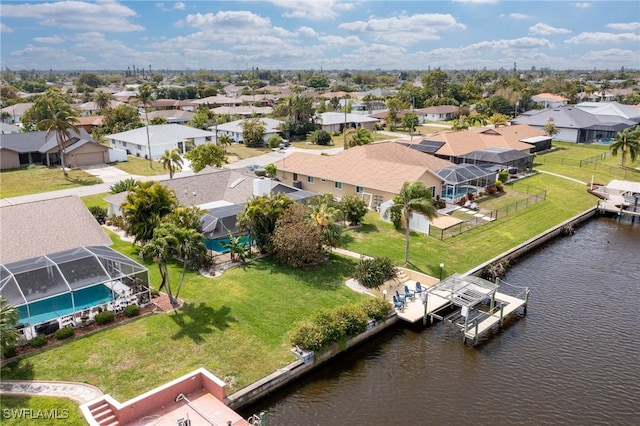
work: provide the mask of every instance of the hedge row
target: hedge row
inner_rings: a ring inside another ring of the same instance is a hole
[[[381,320],[386,318],[391,308],[389,301],[378,298],[371,298],[362,303],[339,307],[330,311],[315,313],[310,320],[304,321],[297,324],[290,334],[290,340],[293,346],[297,346],[305,350],[318,351],[334,343],[344,342],[346,339],[364,332],[370,319]]]

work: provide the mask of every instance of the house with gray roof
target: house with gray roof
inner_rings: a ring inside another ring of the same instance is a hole
[[[67,142],[62,153],[60,153],[55,133],[51,132],[48,136],[46,131],[26,132],[0,135],[0,169],[10,169],[35,164],[40,164],[49,166],[60,164],[60,155],[64,155],[64,163],[66,167],[75,168],[86,165],[106,163],[110,161],[110,152],[109,148],[94,141],[84,129],[80,128],[78,133]]]
[[[560,141],[579,143],[591,143],[614,138],[617,133],[626,128],[634,127],[636,123],[632,121],[618,116],[594,114],[573,106],[560,106],[560,107],[529,111],[512,121],[513,124],[526,124],[540,130],[544,130],[544,126],[552,119],[555,126],[560,132],[553,139]]]
[[[243,124],[247,119],[242,119],[234,121],[215,125],[209,128],[215,132],[216,139],[224,135],[228,135],[235,143],[243,143],[244,139],[243,132],[244,131]],[[259,119],[265,129],[263,137],[264,144],[266,145],[268,140],[272,135],[280,133],[283,122],[281,121],[264,117]]]

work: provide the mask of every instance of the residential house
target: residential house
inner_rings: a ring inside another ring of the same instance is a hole
[[[556,107],[525,112],[522,116],[512,120],[512,124],[526,124],[543,131],[545,126],[551,119],[554,125],[560,132],[554,136],[554,140],[578,143],[589,143],[613,139],[618,132],[626,128],[634,127],[637,123],[633,121],[617,116],[593,114],[582,109],[571,106]]]
[[[21,131],[22,129],[18,126],[11,124],[0,122],[0,134],[4,134],[17,133]]]
[[[60,164],[60,154],[55,132],[51,132],[48,136],[46,131],[35,131],[0,135],[0,169],[10,169],[33,164],[53,165]],[[108,147],[96,143],[84,129],[80,129],[80,131],[66,143],[63,153],[65,166],[71,168],[94,164],[106,163],[110,161],[110,151]]]
[[[164,109],[162,110],[156,110],[149,112],[146,114],[150,123],[154,118],[159,117],[166,119],[168,124],[177,124],[186,125],[192,120],[196,113],[190,111],[178,109]],[[141,116],[141,120],[145,123],[145,116],[143,113]]]
[[[151,102],[150,106],[154,111],[163,110],[175,110],[194,111],[196,106],[193,102],[189,101],[180,100],[172,99],[157,99]]]
[[[9,106],[2,108],[0,112],[2,122],[9,124],[15,124],[21,126],[22,122],[21,119],[25,112],[33,106],[33,102],[27,102],[23,103],[19,103]]]
[[[273,112],[273,108],[268,106],[239,105],[240,106],[221,106],[211,109],[217,115],[241,116],[244,117],[261,117],[269,115]]]
[[[359,194],[366,202],[369,208],[378,208],[380,204],[391,199],[400,192],[402,185],[406,182],[421,181],[426,187],[431,188],[434,194],[439,194],[442,186],[442,180],[435,171],[453,164],[448,161],[424,154],[419,154],[407,147],[393,142],[382,142],[354,147],[331,156],[295,152],[275,163],[279,180],[292,186],[319,193],[330,193],[340,200],[345,194]]]
[[[151,158],[156,159],[163,155],[165,150],[170,150],[177,149],[183,154],[196,146],[213,141],[214,133],[178,124],[165,124],[163,125],[151,125],[107,136],[110,146],[114,148],[124,150],[130,155],[134,155],[140,157],[149,158],[149,152],[147,143],[149,140],[150,148]]]
[[[575,107],[582,110],[598,116],[611,116],[630,120],[636,123],[640,123],[640,111],[627,105],[621,104],[617,102],[582,102],[575,105]]]
[[[89,116],[82,116],[78,117],[77,127],[84,129],[86,132],[90,133],[97,127],[101,127],[104,123],[104,116],[100,115],[93,115]]]
[[[459,107],[454,105],[438,105],[440,106],[435,106],[417,109],[413,111],[419,118],[420,125],[428,121],[445,121],[454,119],[455,114],[459,111]]]
[[[244,143],[244,138],[243,133],[244,129],[242,124],[247,120],[244,119],[215,125],[210,127],[211,130],[214,130],[216,139],[224,135],[228,135],[235,143]],[[283,122],[281,121],[269,118],[258,118],[265,128],[263,139],[265,146],[270,136],[280,133]]]
[[[90,101],[91,102],[86,102],[75,106],[80,112],[80,116],[93,116],[98,115],[102,113],[102,109],[101,109],[96,102]],[[120,105],[124,105],[125,103],[114,99],[109,101],[108,108],[116,108]]]
[[[553,108],[568,105],[569,99],[562,96],[549,93],[541,93],[531,97],[532,101],[535,102],[544,108]]]
[[[334,112],[326,112],[319,115],[317,122],[321,125],[321,129],[330,133],[337,132],[342,132],[346,128],[365,128],[369,130],[373,130],[374,124],[380,121],[376,118],[359,114]]]

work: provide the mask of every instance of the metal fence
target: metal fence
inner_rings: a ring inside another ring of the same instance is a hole
[[[519,185],[519,188],[524,187],[525,193],[529,195],[524,199],[515,202],[501,208],[484,213],[480,216],[475,216],[468,220],[447,228],[443,229],[432,226],[429,227],[429,235],[435,238],[442,240],[455,236],[491,222],[515,213],[546,199],[546,190],[537,189],[535,193],[530,192],[535,189],[527,185]]]
[[[610,157],[611,157],[611,152],[605,151],[600,154],[584,159],[580,160],[569,158],[560,157],[543,155],[539,155],[535,157],[535,162],[552,164],[567,165],[583,167],[596,163],[599,161],[603,161]]]

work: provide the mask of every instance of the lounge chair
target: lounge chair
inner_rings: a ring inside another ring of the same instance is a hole
[[[409,289],[407,285],[404,286],[405,294],[405,299],[408,298],[414,299],[415,297],[415,292]]]
[[[404,307],[404,302],[399,300],[395,295],[392,295],[393,299],[394,307],[397,309],[403,309]]]
[[[415,293],[417,294],[421,294],[424,290],[424,288],[422,287],[420,282],[416,282],[415,289]]]
[[[398,300],[404,304],[406,300],[406,296],[405,295],[401,295],[398,291],[397,289],[395,292],[395,296]]]

